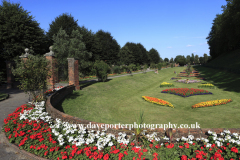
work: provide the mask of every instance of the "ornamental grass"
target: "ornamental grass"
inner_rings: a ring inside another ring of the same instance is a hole
[[[187,97],[195,95],[199,95],[212,94],[212,93],[207,91],[207,90],[200,89],[196,89],[192,88],[191,89],[187,88],[174,88],[170,89],[166,89],[160,92],[163,93],[168,93],[178,95],[183,97]]]
[[[142,98],[149,102],[157,104],[164,106],[168,106],[174,108],[174,106],[170,103],[168,101],[164,101],[164,100],[152,97],[146,96],[142,96]]]
[[[203,83],[205,84],[200,84],[199,83],[198,88],[210,88],[214,89],[215,87],[213,84],[209,83]]]
[[[160,87],[174,87],[174,85],[172,83],[164,82],[160,84]]]
[[[215,106],[230,103],[228,102],[232,102],[232,100],[230,99],[223,99],[219,100],[215,100],[203,102],[198,103],[192,106],[192,108],[197,108],[204,107]]]

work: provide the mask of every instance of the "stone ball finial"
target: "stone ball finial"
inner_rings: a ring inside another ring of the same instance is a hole
[[[29,51],[28,47],[27,49],[26,47],[25,52],[28,53]]]
[[[52,46],[49,47],[50,52],[52,52]]]

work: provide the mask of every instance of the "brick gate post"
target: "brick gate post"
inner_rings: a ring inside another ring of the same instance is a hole
[[[68,60],[68,69],[69,81],[69,85],[74,85],[76,90],[79,90],[80,89],[79,82],[78,64],[78,60],[74,58],[67,58]]]

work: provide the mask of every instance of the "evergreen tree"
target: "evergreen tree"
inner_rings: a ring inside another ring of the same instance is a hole
[[[160,61],[160,56],[157,50],[153,48],[149,50],[149,54],[151,61],[151,63],[158,64]]]
[[[56,36],[59,31],[61,27],[65,31],[67,35],[71,35],[72,31],[78,29],[78,26],[79,28],[77,21],[79,20],[75,21],[74,19],[71,15],[71,14],[69,15],[65,13],[63,13],[63,14],[55,18],[55,20],[50,23],[52,24],[49,24],[49,28],[50,27],[47,33],[46,34],[48,40],[50,45],[53,45],[54,42],[53,37],[55,34]]]
[[[191,59],[190,55],[187,55],[186,60],[187,65],[189,62],[191,65]]]
[[[169,62],[169,60],[170,59],[166,58],[165,57],[164,62]]]
[[[204,58],[204,62],[202,63],[207,63],[208,59],[208,57],[206,53],[204,53],[204,57],[202,58]]]
[[[6,60],[13,60],[14,57],[17,57],[24,53],[25,48],[29,48],[31,47],[31,45],[34,50],[35,54],[44,54],[49,51],[48,50],[49,46],[47,46],[47,42],[46,37],[43,30],[39,27],[39,23],[36,22],[38,21],[33,20],[33,17],[28,15],[30,12],[25,11],[21,6],[20,8],[20,4],[15,4],[8,2],[5,0],[1,1],[4,2],[0,6],[0,52],[1,58],[5,59]]]
[[[127,46],[125,46],[121,48],[119,52],[119,56],[118,54],[119,59],[122,64],[128,65],[134,62],[134,58],[131,51],[129,50]]]
[[[140,60],[140,64],[144,64],[148,63],[148,56],[147,51],[144,46],[140,43],[137,43],[137,46],[140,48],[141,52],[139,54]]]

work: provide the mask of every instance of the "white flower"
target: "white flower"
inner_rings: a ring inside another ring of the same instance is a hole
[[[110,142],[109,141],[108,146],[113,146],[113,144],[114,143]]]
[[[211,144],[207,143],[206,147],[211,147]]]
[[[226,134],[230,134],[231,132],[228,130],[226,130],[222,131],[226,133]]]
[[[195,139],[194,138],[194,136],[192,135],[188,135],[188,138],[191,140]]]
[[[208,133],[209,134],[211,135],[212,133],[213,132],[209,130]]]

